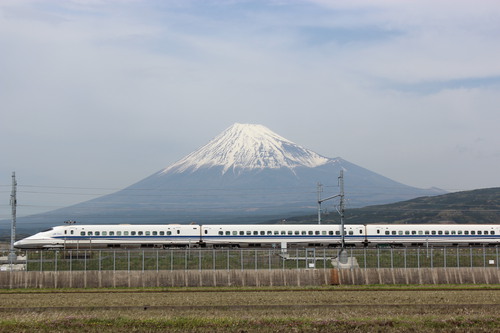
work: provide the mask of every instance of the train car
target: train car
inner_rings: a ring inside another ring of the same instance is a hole
[[[468,224],[388,224],[380,225],[374,224],[366,226],[367,239],[370,244],[384,244],[406,246],[416,246],[428,244],[457,245],[471,245],[494,244],[500,243],[500,225]]]
[[[300,225],[271,224],[273,225],[202,225],[202,237],[203,241],[206,245],[219,246],[234,246],[243,247],[247,246],[256,247],[267,245],[284,248],[301,245],[314,246],[335,246],[341,244],[341,238],[340,225],[312,225],[314,224]],[[345,243],[353,245],[366,241],[365,230],[365,226],[361,225],[345,225]]]
[[[82,248],[137,247],[153,247],[186,246],[199,243],[201,234],[200,230],[200,226],[196,225],[69,225],[67,226],[57,226],[15,242],[14,246],[19,249],[48,248]]]

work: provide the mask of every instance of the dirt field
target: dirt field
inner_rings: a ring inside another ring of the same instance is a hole
[[[156,332],[204,332],[208,331],[227,332],[345,332],[430,332],[500,332],[500,288],[482,288],[466,289],[406,289],[402,288],[373,290],[369,288],[347,289],[326,287],[317,289],[267,290],[250,289],[240,290],[223,289],[183,290],[123,290],[11,291],[0,291],[0,332],[137,332],[141,331]]]

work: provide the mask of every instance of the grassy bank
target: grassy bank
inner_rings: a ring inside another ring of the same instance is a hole
[[[500,288],[473,288],[461,290],[455,289],[424,288],[407,290],[401,287],[386,289],[355,288],[347,289],[326,287],[322,288],[286,290],[254,289],[236,290],[227,289],[217,290],[208,288],[189,290],[176,289],[168,290],[97,290],[71,290],[23,291],[0,293],[0,332],[137,332],[141,331],[198,332],[214,331],[221,332],[333,332],[337,331],[370,332],[427,332],[432,331],[474,332],[500,332]]]

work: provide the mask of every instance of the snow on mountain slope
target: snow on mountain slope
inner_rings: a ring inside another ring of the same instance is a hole
[[[293,169],[300,166],[315,167],[326,164],[329,159],[296,144],[278,135],[264,126],[256,124],[243,124],[235,123],[204,146],[188,155],[184,158],[164,169],[161,173],[173,173],[192,172],[205,167],[222,167],[223,175],[229,170],[240,172],[244,169],[285,168]]]

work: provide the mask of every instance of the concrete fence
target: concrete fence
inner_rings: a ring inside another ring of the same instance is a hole
[[[392,284],[500,284],[500,270],[495,268],[436,268],[382,269],[373,268],[369,269],[322,269],[258,270],[254,271],[246,270],[182,271],[51,271],[36,272],[32,271],[16,271],[0,272],[0,288],[64,288],[145,287],[206,287],[255,286],[295,286],[349,285]]]

